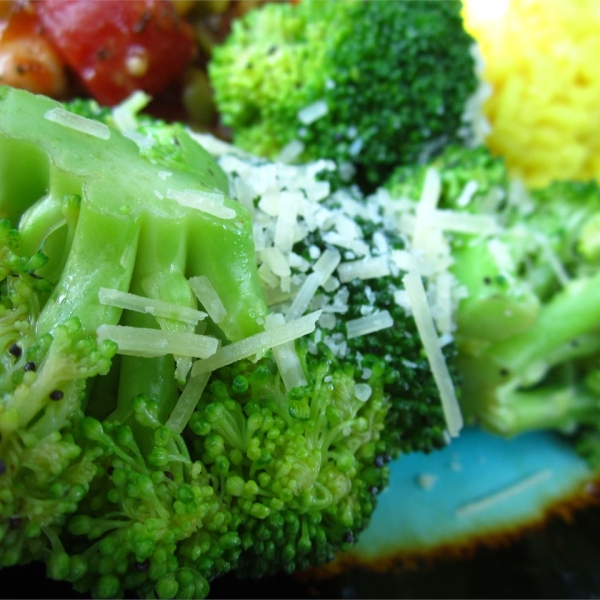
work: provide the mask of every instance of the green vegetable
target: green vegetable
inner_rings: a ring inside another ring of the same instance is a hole
[[[403,283],[400,270],[341,281],[332,276],[319,282],[317,293],[301,308],[293,304],[317,255],[343,258],[329,236],[350,226],[354,245],[361,256],[388,260],[391,250],[404,250],[407,242],[385,223],[384,208],[373,199],[361,214],[357,200],[336,196],[316,176],[322,165],[272,175],[276,165],[224,156],[220,165],[181,127],[135,115],[145,100],[137,95],[111,113],[88,101],[65,105],[18,90],[0,89],[0,211],[5,218],[0,227],[0,567],[42,559],[51,578],[72,582],[77,592],[115,598],[130,590],[147,597],[206,597],[211,579],[233,570],[244,577],[294,570],[325,562],[354,543],[368,523],[389,474],[386,463],[403,452],[432,450],[446,443],[446,424],[436,384],[413,317],[395,299]],[[318,190],[313,210],[297,211],[299,237],[268,209],[275,183],[299,201]],[[289,273],[268,271],[281,247],[254,247],[260,237],[289,243]],[[394,322],[353,337],[348,333],[358,318],[385,313]],[[285,331],[288,338],[251,345]],[[229,188],[239,193],[239,203],[228,197]],[[445,345],[451,370],[454,349]],[[222,300],[223,313],[209,296]]]
[[[458,308],[456,340],[459,356],[458,365],[462,376],[461,403],[465,419],[479,423],[491,433],[509,436],[536,429],[554,429],[573,437],[578,449],[596,464],[599,458],[600,390],[598,383],[600,347],[600,275],[598,271],[598,249],[600,190],[595,182],[556,182],[545,188],[528,193],[521,184],[509,180],[502,160],[491,156],[485,148],[470,150],[451,148],[429,166],[439,170],[442,183],[440,207],[463,215],[493,219],[497,230],[486,233],[456,233],[452,241],[453,273],[467,291]],[[399,169],[387,183],[393,197],[420,193],[427,167]],[[472,191],[464,195],[468,185]]]
[[[276,158],[292,142],[301,143],[300,161],[333,158],[342,168],[339,174],[347,183],[351,178],[370,191],[384,182],[393,168],[405,164],[411,164],[437,153],[446,145],[469,137],[470,128],[465,119],[466,102],[476,88],[474,64],[470,51],[473,41],[463,28],[460,2],[324,2],[305,0],[297,5],[270,4],[250,12],[241,20],[234,22],[232,34],[223,46],[215,48],[209,71],[217,105],[224,124],[232,128],[236,145],[262,156]],[[320,114],[312,122],[311,108]]]

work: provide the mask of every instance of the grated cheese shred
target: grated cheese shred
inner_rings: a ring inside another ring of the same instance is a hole
[[[100,288],[98,295],[99,300],[101,304],[123,309],[184,322],[195,326],[200,321],[205,319],[207,314],[201,311],[160,300],[152,299],[137,295],[113,289],[105,288]]]
[[[533,487],[540,484],[548,479],[552,476],[552,470],[548,469],[544,469],[514,484],[510,485],[499,491],[479,499],[464,504],[457,508],[455,512],[457,517],[469,516],[478,513],[494,506],[524,492]]]
[[[301,366],[300,360],[296,351],[294,341],[290,341],[272,348],[273,355],[286,390],[289,391],[294,388],[307,385],[307,381]],[[268,331],[285,324],[285,320],[282,314],[277,313],[266,316],[265,330]]]
[[[163,356],[170,354],[205,359],[215,354],[218,347],[218,340],[212,337],[186,332],[176,332],[157,329],[115,325],[101,325],[97,330],[98,341],[110,340],[118,344],[118,354],[131,355],[149,358]]]
[[[108,126],[103,123],[81,116],[59,107],[48,110],[45,114],[44,118],[67,128],[107,141],[110,137],[110,130]]]
[[[346,326],[348,339],[350,339],[377,332],[393,326],[394,322],[390,314],[387,310],[382,310],[370,315],[347,321]]]
[[[201,373],[203,374],[191,377],[185,386],[173,410],[166,423],[166,426],[179,435],[188,423],[199,401],[210,378],[211,373]]]
[[[195,209],[225,220],[234,218],[237,212],[234,209],[224,206],[224,195],[219,192],[214,192],[202,190],[175,190],[169,189],[166,193],[167,198],[174,200],[182,206]]]
[[[304,336],[314,331],[316,323],[322,312],[318,310],[296,320],[277,326],[270,330],[259,333],[221,348],[210,357],[205,360],[196,361],[192,369],[192,376],[212,371],[251,356]]]
[[[207,312],[213,322],[217,324],[222,322],[227,315],[226,309],[217,292],[214,288],[209,279],[205,276],[197,276],[189,279],[189,284],[193,292]]]
[[[441,349],[435,328],[434,321],[420,274],[417,270],[413,269],[403,277],[403,282],[419,334],[421,338],[431,369],[435,381],[439,391],[448,431],[451,437],[457,437],[463,425],[462,416],[451,377]]]

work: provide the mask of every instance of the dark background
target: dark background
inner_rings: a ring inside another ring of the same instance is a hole
[[[260,580],[239,580],[234,576],[227,576],[213,582],[209,599],[234,598],[338,598],[342,599],[367,598],[600,598],[600,507],[593,507],[577,513],[570,523],[556,517],[543,528],[525,532],[517,541],[498,549],[480,548],[469,558],[440,559],[426,566],[397,568],[392,572],[380,574],[357,568],[351,569],[341,575],[321,581],[302,581],[281,575]],[[46,579],[43,565],[36,564],[2,570],[0,578],[0,595],[4,598],[78,598],[69,585]]]

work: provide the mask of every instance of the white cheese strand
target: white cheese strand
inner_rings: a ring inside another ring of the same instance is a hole
[[[218,340],[215,338],[187,332],[174,332],[157,329],[114,325],[101,325],[97,330],[98,343],[109,339],[118,344],[118,354],[146,357],[156,357],[171,354],[181,356],[188,356],[198,358],[207,358],[215,354],[218,347]]]
[[[200,321],[206,318],[207,314],[201,311],[160,300],[148,298],[141,296],[113,289],[105,288],[100,288],[98,295],[99,300],[101,304],[132,311],[154,315],[152,316],[171,319],[187,323],[195,326]]]
[[[448,430],[451,437],[457,437],[463,425],[463,420],[453,384],[437,335],[432,314],[428,302],[421,276],[417,270],[413,269],[403,277],[403,282],[416,324],[421,339],[430,365],[431,371],[438,388]]]
[[[192,369],[192,377],[202,373],[209,372],[277,346],[304,336],[314,331],[316,323],[321,314],[319,310],[293,321],[264,332],[259,333],[221,348],[212,356],[205,360],[196,361]]]

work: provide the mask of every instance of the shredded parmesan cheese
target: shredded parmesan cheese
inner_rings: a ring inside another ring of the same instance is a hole
[[[201,190],[175,190],[169,189],[166,193],[167,197],[179,203],[180,205],[198,210],[222,219],[233,219],[236,215],[236,210],[224,206],[224,195],[219,192],[213,192]]]
[[[166,423],[166,426],[179,435],[188,423],[199,401],[210,378],[211,373],[203,373],[196,376],[191,377],[184,388],[173,410]]]
[[[326,283],[342,258],[338,250],[326,249],[316,262],[313,267],[314,272],[309,275],[295,297],[290,308],[286,314],[286,320],[290,321],[298,318],[303,315],[308,308],[318,288]]]
[[[196,361],[192,369],[192,376],[212,371],[235,362],[302,337],[314,331],[316,323],[321,314],[319,310],[298,319],[273,328],[273,329],[259,333],[221,348],[212,356],[206,360]]]
[[[293,388],[307,385],[307,381],[301,366],[300,360],[296,351],[294,342],[290,341],[275,347],[272,349],[275,360],[283,382],[287,392]],[[265,326],[266,332],[286,323],[282,314],[277,313],[267,316]]]
[[[342,263],[339,265],[337,271],[341,282],[346,283],[351,281],[356,278],[363,280],[388,276],[390,273],[389,261],[387,256],[371,257],[360,260]]]
[[[98,343],[109,339],[118,344],[118,354],[146,357],[156,357],[171,354],[181,356],[188,356],[198,358],[208,358],[216,353],[219,341],[215,338],[187,332],[174,332],[155,329],[125,326],[101,325],[97,330]]]
[[[59,107],[48,110],[43,117],[48,120],[73,130],[104,140],[110,139],[110,129],[103,123],[83,117]]]
[[[113,289],[104,288],[100,288],[98,295],[99,300],[101,304],[114,307],[171,319],[187,323],[195,326],[200,321],[206,318],[207,314],[201,311],[171,303],[159,300],[147,298]]]
[[[414,249],[425,250],[429,245],[429,230],[431,229],[433,218],[441,192],[441,178],[439,172],[433,168],[428,168],[426,172],[422,193],[416,211],[416,217],[413,242]]]
[[[541,483],[551,477],[552,473],[551,469],[545,469],[534,474],[518,482],[490,495],[475,501],[469,502],[457,508],[455,512],[456,516],[461,517],[471,515],[482,511],[507,500]]]
[[[328,112],[328,106],[325,100],[318,100],[299,111],[297,116],[299,121],[304,125],[308,125],[325,116]]]
[[[214,323],[218,324],[228,315],[225,307],[218,294],[207,277],[203,276],[198,276],[190,279],[189,283],[192,290]]]
[[[358,337],[376,332],[393,326],[394,322],[388,311],[383,310],[367,316],[352,320],[346,322],[347,335],[348,339]]]
[[[402,278],[418,331],[422,341],[431,369],[433,376],[438,388],[449,434],[453,437],[457,437],[463,425],[463,421],[452,380],[439,343],[431,311],[423,285],[421,277],[417,270],[411,270]]]

